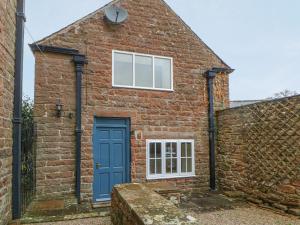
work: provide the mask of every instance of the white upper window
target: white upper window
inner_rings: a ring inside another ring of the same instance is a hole
[[[173,62],[172,58],[134,53],[118,51],[112,51],[113,59],[113,71],[112,69],[113,77],[112,82],[113,86],[118,87],[138,88],[147,89],[162,90],[166,90],[173,91]]]
[[[156,179],[173,178],[195,176],[194,147],[194,140],[147,140],[146,146],[147,154],[147,179]]]

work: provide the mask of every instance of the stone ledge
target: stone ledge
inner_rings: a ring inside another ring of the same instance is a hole
[[[118,185],[113,188],[112,197],[112,201],[111,218],[114,225],[174,225],[178,224],[185,225],[200,224],[197,220],[191,216],[188,215],[178,208],[171,202],[166,199],[151,189],[142,184],[126,184],[124,185]]]

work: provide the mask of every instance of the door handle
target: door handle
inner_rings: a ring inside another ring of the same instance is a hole
[[[100,163],[96,163],[96,169],[100,169],[101,165]]]

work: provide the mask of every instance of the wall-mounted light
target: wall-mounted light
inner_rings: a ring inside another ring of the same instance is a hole
[[[58,118],[62,116],[62,114],[63,106],[60,99],[57,99],[56,104],[56,115]]]

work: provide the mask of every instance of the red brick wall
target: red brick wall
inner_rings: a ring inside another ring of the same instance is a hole
[[[168,180],[187,188],[196,188],[208,189],[209,174],[208,169],[208,121],[207,114],[208,108],[206,82],[204,72],[212,67],[226,67],[219,58],[214,55],[166,5],[161,0],[123,0],[122,5],[129,11],[129,19],[122,25],[115,27],[107,25],[103,20],[103,12],[99,11],[85,19],[40,42],[42,44],[79,49],[81,53],[86,54],[89,62],[85,69],[83,80],[83,105],[82,120],[83,126],[82,149],[82,197],[89,200],[92,196],[93,166],[92,135],[94,116],[103,117],[131,117],[131,131],[142,131],[142,139],[136,140],[134,135],[131,136],[132,170],[132,182],[145,182],[146,170],[146,139],[162,138],[195,139],[196,177],[186,179]],[[67,117],[70,112],[74,115],[75,97],[75,82],[74,67],[71,62],[71,57],[54,54],[44,54],[36,53],[36,74],[35,119],[38,125],[38,153],[37,184],[38,196],[57,195],[65,194],[74,192],[74,158],[75,144],[74,140],[75,120]],[[117,88],[112,88],[112,49],[157,55],[173,57],[174,63],[174,92],[148,91],[144,90]],[[228,106],[228,75],[220,75],[216,80],[217,105],[221,108]],[[63,118],[59,119],[55,118],[55,108],[56,98],[61,98],[65,112]]]
[[[11,190],[12,168],[12,134],[13,100],[14,76],[15,43],[15,22],[16,0],[9,1],[3,0],[0,3],[0,224],[6,224],[11,217]]]
[[[226,191],[230,191],[230,195],[246,197],[250,201],[280,209],[296,215],[300,215],[300,143],[300,96],[296,96],[278,100],[268,101],[241,107],[219,111],[217,115],[218,121],[218,144],[217,165],[220,188]]]
[[[70,58],[63,55],[53,54],[41,55],[36,55],[36,65],[35,100],[35,107],[34,112],[37,123],[37,191],[40,196],[45,196],[49,193],[63,195],[61,194],[71,193],[74,189],[75,179],[74,181],[75,155],[75,83],[74,67]],[[56,118],[56,102],[60,98],[63,104],[64,114],[61,118]],[[69,112],[74,116],[71,120],[69,117]],[[50,68],[52,65],[54,68]]]

